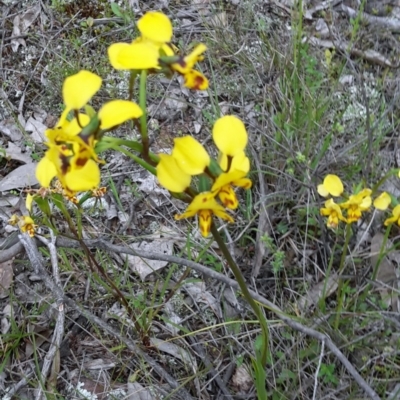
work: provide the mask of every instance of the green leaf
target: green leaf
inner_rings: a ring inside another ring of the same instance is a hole
[[[116,3],[113,2],[110,4],[112,12],[118,17],[119,17],[123,18],[124,16],[123,12],[119,5]]]

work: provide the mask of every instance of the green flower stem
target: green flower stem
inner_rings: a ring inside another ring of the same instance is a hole
[[[120,139],[111,137],[104,137],[101,142],[97,144],[96,148],[96,152],[99,153],[103,152],[108,149],[113,148],[114,145],[119,146],[125,146],[137,152],[142,153],[143,145],[137,141]],[[153,165],[153,163],[157,164],[159,161],[159,157],[155,154],[149,151],[148,155]]]
[[[134,86],[136,78],[138,75],[138,71],[136,70],[131,70],[130,73],[129,86],[129,90],[128,94],[129,96],[129,100],[131,101],[133,100],[133,96]]]
[[[140,80],[139,99],[139,104],[144,114],[140,118],[140,131],[142,139],[143,148],[142,152],[143,158],[147,161],[149,161],[149,142],[147,126],[147,115],[146,100],[146,96],[147,70],[141,70]]]
[[[340,276],[343,272],[346,265],[346,258],[348,246],[352,235],[352,231],[351,224],[347,224],[346,227],[345,238],[345,242],[344,244],[340,262],[338,275]],[[344,281],[343,279],[339,279],[337,301],[338,305],[337,306],[337,310],[334,325],[335,330],[337,330],[339,326],[340,316],[341,316],[341,312],[343,305],[344,293],[343,289]]]
[[[122,147],[116,145],[112,145],[108,148],[114,149],[112,150],[118,151],[126,155],[136,162],[136,163],[140,165],[151,173],[156,176],[157,175],[156,168],[132,153]]]
[[[253,310],[259,321],[260,322],[263,335],[263,341],[261,351],[261,362],[264,367],[267,361],[269,333],[267,324],[266,319],[262,312],[260,308],[252,297],[242,274],[239,268],[236,264],[217,229],[214,223],[212,223],[211,232],[219,247],[230,267],[239,285],[243,295]]]

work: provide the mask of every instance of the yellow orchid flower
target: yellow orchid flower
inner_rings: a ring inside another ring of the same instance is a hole
[[[400,226],[400,205],[396,205],[392,211],[392,216],[384,221],[384,225],[386,226],[396,223]]]
[[[204,90],[208,88],[209,84],[208,80],[202,73],[198,71],[193,69],[196,63],[204,59],[203,53],[208,49],[204,44],[198,44],[195,48],[190,54],[184,57],[179,58],[178,62],[172,64],[171,69],[183,75],[184,79],[184,85],[190,89],[199,90]]]
[[[382,210],[386,210],[389,206],[391,203],[391,199],[390,195],[386,192],[383,192],[382,194],[375,199],[373,204],[376,209]]]
[[[176,161],[179,167],[186,173],[190,175],[198,175],[204,172],[205,168],[210,165],[210,157],[205,149],[202,144],[195,139],[191,136],[186,136],[174,139],[174,147],[172,152],[172,156]]]
[[[190,186],[191,179],[191,175],[182,170],[179,166],[176,160],[173,156],[165,154],[159,154],[160,161],[157,165],[157,177],[161,185],[171,192],[180,193]]]
[[[238,200],[232,186],[240,187],[246,190],[251,188],[252,184],[251,180],[245,177],[248,173],[250,168],[250,163],[244,152],[242,152],[232,158],[231,167],[230,165],[229,171],[221,173],[215,181],[211,189],[212,192],[218,195],[223,205],[230,209],[236,209],[238,206]],[[227,157],[223,156],[220,161],[220,165],[222,169],[227,169]]]
[[[175,219],[178,220],[192,217],[197,214],[199,218],[199,223],[200,231],[203,237],[207,237],[210,231],[212,222],[212,218],[213,214],[232,223],[234,220],[230,215],[226,213],[224,207],[217,203],[214,197],[214,194],[210,192],[202,192],[195,197],[189,205],[183,214],[179,215],[175,215]]]
[[[220,118],[215,122],[212,133],[214,141],[217,147],[224,155],[232,157],[244,151],[248,140],[246,129],[242,121],[237,117],[229,115]]]
[[[347,222],[352,223],[358,221],[361,217],[363,211],[368,211],[372,204],[371,193],[373,192],[369,189],[365,189],[358,193],[359,194],[351,195],[346,202],[340,204],[340,207],[347,210]]]
[[[339,177],[333,174],[328,174],[324,179],[323,184],[318,185],[317,190],[320,195],[324,197],[328,197],[330,195],[337,197],[339,196],[343,193],[344,189],[343,184]]]
[[[327,216],[328,218],[327,225],[329,228],[336,229],[339,223],[339,221],[347,222],[346,217],[345,219],[342,213],[340,206],[334,202],[335,201],[331,198],[325,202],[325,207],[320,209],[320,212],[322,216]]]
[[[159,69],[159,64],[160,50],[165,44],[171,40],[173,31],[171,22],[167,16],[159,12],[147,12],[144,16],[140,18],[137,24],[138,29],[142,36],[134,40],[130,44],[126,43],[114,43],[108,49],[108,55],[111,65],[116,69],[122,70],[127,69],[143,70],[144,69]]]
[[[34,222],[32,218],[29,216],[22,216],[19,218],[18,225],[18,226],[23,233],[27,232],[31,238],[32,237],[33,237],[35,233],[35,231],[37,227]]]

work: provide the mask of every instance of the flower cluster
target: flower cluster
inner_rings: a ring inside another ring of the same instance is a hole
[[[94,146],[102,133],[130,119],[139,118],[143,113],[139,106],[131,101],[123,100],[114,100],[107,103],[96,113],[87,106],[87,113],[79,113],[80,109],[86,106],[88,102],[101,87],[102,79],[94,73],[83,70],[78,73],[67,78],[63,85],[63,97],[65,108],[55,128],[46,130],[45,134],[48,140],[46,144],[48,148],[44,157],[39,163],[36,170],[36,176],[41,185],[48,188],[54,176],[58,178],[66,192],[72,197],[76,192],[94,189],[100,184],[100,171],[98,166],[99,160],[94,150]],[[72,110],[75,116],[70,120],[66,119]]]
[[[321,215],[328,217],[327,227],[336,229],[340,221],[350,224],[359,220],[362,216],[364,212],[370,211],[372,205],[379,210],[386,210],[390,205],[392,200],[389,194],[385,192],[382,193],[372,201],[372,190],[367,188],[360,190],[356,193],[349,195],[342,203],[336,203],[333,198],[342,196],[344,191],[343,183],[338,176],[329,173],[325,178],[322,184],[318,185],[317,189],[319,194],[324,197],[333,196],[328,199],[320,210]],[[400,204],[393,209],[392,216],[384,221],[386,226],[395,222],[400,225]],[[341,211],[344,210],[346,215]]]
[[[172,38],[173,32],[172,24],[169,18],[161,12],[148,12],[138,20],[137,27],[141,35],[130,43],[114,43],[108,49],[108,54],[110,62],[115,69],[126,70],[148,70],[162,72],[169,76],[176,72],[184,77],[185,86],[191,89],[205,90],[208,86],[208,80],[202,73],[194,69],[195,64],[203,59],[203,54],[207,49],[204,44],[200,44],[194,48],[192,52],[186,56],[176,54],[174,46],[170,43]]]
[[[37,227],[34,222],[32,218],[29,216],[18,216],[14,214],[10,219],[8,223],[13,226],[18,225],[18,226],[22,233],[28,233],[30,237],[34,237],[35,231]]]
[[[252,185],[251,180],[246,177],[250,168],[250,163],[244,152],[248,139],[247,133],[243,122],[235,116],[224,116],[215,122],[212,134],[214,142],[220,153],[217,161],[213,160],[202,145],[190,135],[174,139],[174,146],[171,155],[159,154],[160,161],[157,167],[157,176],[161,185],[172,192],[178,193],[187,192],[193,199],[183,214],[174,216],[177,220],[198,215],[201,234],[205,237],[209,234],[212,222],[213,214],[232,223],[234,219],[226,212],[225,208],[235,210],[238,206],[238,201],[233,186],[249,189]],[[194,194],[190,187],[192,176],[200,175],[199,183],[200,193]],[[217,195],[222,205],[216,201]],[[205,175],[210,179],[204,180]]]

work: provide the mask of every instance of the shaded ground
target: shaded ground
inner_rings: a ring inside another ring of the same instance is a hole
[[[155,77],[150,80],[148,97],[150,134],[154,153],[170,148],[174,137],[190,133],[211,148],[210,131],[217,116],[233,113],[243,119],[251,136],[252,178],[255,186],[242,196],[234,225],[223,227],[224,235],[251,288],[285,313],[264,309],[270,323],[270,359],[267,375],[267,388],[272,399],[321,399],[362,398],[365,394],[351,372],[356,371],[380,397],[396,399],[400,379],[399,348],[399,311],[397,301],[397,226],[389,234],[392,245],[385,261],[388,278],[372,284],[373,269],[382,270],[370,253],[371,239],[383,244],[378,233],[385,233],[382,214],[369,214],[353,228],[344,265],[340,263],[345,243],[345,227],[332,233],[318,213],[322,202],[315,188],[327,173],[339,174],[349,191],[360,183],[372,186],[391,168],[398,168],[399,86],[399,3],[367,2],[363,19],[354,4],[336,1],[333,8],[316,2],[304,4],[304,12],[288,2],[212,2],[208,1],[128,2],[113,9],[108,1],[60,2],[1,2],[0,148],[8,152],[0,161],[0,198],[2,247],[0,257],[18,241],[7,221],[17,209],[24,213],[23,189],[32,185],[32,164],[43,155],[43,130],[55,124],[62,109],[61,89],[64,78],[84,68],[103,76],[104,84],[91,103],[95,109],[107,99],[128,96],[126,73],[113,71],[105,55],[109,44],[135,37],[135,20],[148,10],[161,9],[174,21],[175,42],[183,52],[199,41],[208,44],[207,56],[201,67],[212,83],[208,93],[190,92],[177,80]],[[173,217],[184,205],[174,200],[125,156],[107,153],[103,176],[108,193],[100,202],[88,204],[83,222],[85,239],[104,239],[81,248],[64,238],[72,235],[61,215],[56,215],[61,233],[56,246],[63,293],[98,319],[89,318],[66,301],[61,347],[43,387],[49,398],[137,398],[137,392],[146,392],[150,398],[197,399],[256,398],[249,369],[259,326],[236,290],[221,278],[181,261],[192,260],[224,276],[233,277],[216,246],[198,236],[196,224],[177,223]],[[2,285],[8,288],[1,292],[0,391],[15,390],[14,398],[35,399],[41,370],[55,333],[57,291],[48,289],[42,276],[36,275],[23,252],[2,264]],[[129,245],[141,251],[174,255],[182,258],[149,265],[157,272],[149,276],[147,259],[124,255]],[[343,352],[353,370],[334,354],[328,338]],[[399,183],[391,178],[384,188],[399,197]],[[113,281],[125,297],[127,305],[117,299],[109,281]],[[43,247],[44,266],[51,272],[50,251]],[[390,297],[384,301],[378,289],[386,284]],[[126,126],[116,133],[130,137],[136,134]],[[6,181],[20,165],[28,165],[27,169]],[[303,325],[290,324],[284,314]],[[326,333],[322,340],[312,332]]]

